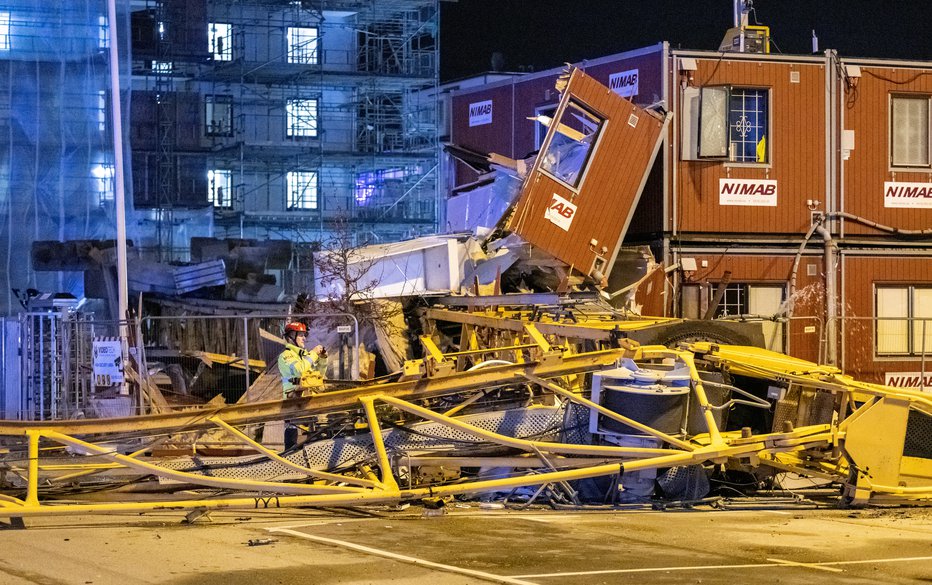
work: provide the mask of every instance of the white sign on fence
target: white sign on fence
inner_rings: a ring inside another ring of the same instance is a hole
[[[116,384],[122,384],[124,380],[122,347],[124,342],[118,338],[96,338],[93,340],[92,355],[93,377],[95,386],[110,386]]]
[[[352,331],[352,326],[348,325],[338,325],[336,329],[337,333],[345,334],[347,333],[351,333]]]

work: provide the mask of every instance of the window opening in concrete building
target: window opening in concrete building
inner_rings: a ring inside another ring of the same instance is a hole
[[[99,207],[105,207],[114,203],[114,182],[115,170],[113,164],[95,164],[91,169],[91,174],[94,180],[98,203]]]
[[[10,13],[4,11],[0,13],[0,50],[7,51],[5,50],[10,50],[11,46],[10,31]]]
[[[878,286],[875,290],[875,314],[877,318],[875,334],[875,347],[877,355],[919,356],[927,354],[932,350],[932,287],[906,286]]]
[[[928,167],[930,163],[930,96],[891,96],[891,161],[893,166],[916,167]]]
[[[318,101],[315,99],[289,99],[286,103],[287,129],[287,137],[316,137],[318,126]]]
[[[208,198],[214,207],[223,208],[227,208],[232,207],[232,171],[215,169],[208,171]]]
[[[103,49],[109,48],[109,36],[110,34],[108,20],[107,16],[98,16],[98,48]]]
[[[104,90],[99,90],[97,93],[97,123],[98,129],[102,134],[107,133],[108,123],[109,118],[108,113],[109,104],[108,93]]]
[[[293,171],[287,173],[287,198],[286,205],[288,210],[313,210],[318,208],[318,176],[316,172],[310,171]]]
[[[231,96],[215,95],[207,95],[205,98],[205,136],[219,136],[226,137],[233,136],[233,102]]]
[[[700,96],[699,131],[699,141],[698,152],[700,158],[724,158],[730,161],[741,163],[769,163],[769,91],[765,89],[742,88],[729,86],[710,86],[701,88]]]
[[[289,63],[306,64],[314,64],[318,63],[318,29],[311,27],[288,27],[287,32],[287,57]]]
[[[604,122],[603,118],[590,111],[580,103],[570,100],[558,121],[551,122],[559,125],[544,153],[540,168],[554,178],[575,189],[579,187]]]
[[[232,60],[232,25],[228,23],[208,23],[208,44],[212,57],[213,61],[228,61]]]
[[[399,168],[381,169],[374,171],[370,171],[357,174],[355,184],[355,200],[357,205],[363,207],[368,206],[381,196],[385,195],[387,189],[392,183],[401,185],[406,178],[406,173],[405,169]]]

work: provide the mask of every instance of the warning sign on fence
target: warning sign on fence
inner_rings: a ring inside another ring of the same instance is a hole
[[[93,348],[92,352],[93,374],[95,386],[109,386],[123,383],[124,379],[122,347],[124,342],[118,338],[95,338],[93,342]]]

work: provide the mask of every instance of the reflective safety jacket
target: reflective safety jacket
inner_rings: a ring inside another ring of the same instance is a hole
[[[298,386],[307,386],[314,373],[318,372],[322,375],[326,372],[327,358],[319,356],[315,351],[308,350],[286,343],[285,350],[278,356],[278,367],[283,381],[283,397],[287,397],[287,393]]]

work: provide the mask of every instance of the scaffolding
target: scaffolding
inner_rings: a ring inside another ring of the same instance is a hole
[[[56,257],[39,264],[30,252],[36,241],[97,240],[115,238],[113,138],[110,117],[109,48],[110,39],[106,0],[72,0],[61,4],[39,0],[9,0],[0,4],[0,265],[0,314],[11,315],[22,309],[16,290],[68,291],[80,297],[84,290],[84,268]],[[129,36],[120,34],[121,72],[129,74]],[[125,33],[129,31],[126,6],[119,7],[117,28]]]
[[[176,248],[182,227],[190,235],[235,238],[280,238],[307,244],[329,240],[339,225],[350,225],[357,243],[395,240],[436,231],[439,190],[437,162],[438,108],[434,90],[438,83],[438,0],[337,1],[207,0],[202,4],[186,2],[183,26],[173,26],[168,19],[179,14],[178,0],[149,0],[144,14],[134,13],[135,29],[154,28],[158,39],[148,44],[137,42],[133,61],[134,95],[152,100],[165,76],[174,87],[176,130],[194,127],[170,141],[173,152],[167,155],[162,134],[134,143],[136,205],[150,209],[156,232],[171,220]],[[153,160],[174,159],[174,197],[163,197],[160,182],[150,180],[154,167],[161,173],[162,166]],[[136,112],[153,121],[154,117],[136,98]],[[166,243],[158,235],[144,239],[161,250]],[[201,176],[212,177],[198,185]]]
[[[392,241],[436,231],[440,196],[437,164],[438,0],[135,0],[118,4],[118,33],[126,154],[127,230],[131,257],[163,261],[189,261],[191,237],[287,239],[307,248],[331,238],[337,225],[349,225],[357,244]],[[11,0],[0,5],[0,262],[0,314],[13,315],[22,309],[17,296],[28,289],[100,298],[94,288],[107,256],[37,257],[35,243],[85,241],[78,249],[106,250],[115,237],[114,168],[108,45],[110,37],[106,0],[75,0],[60,4],[36,0]]]

